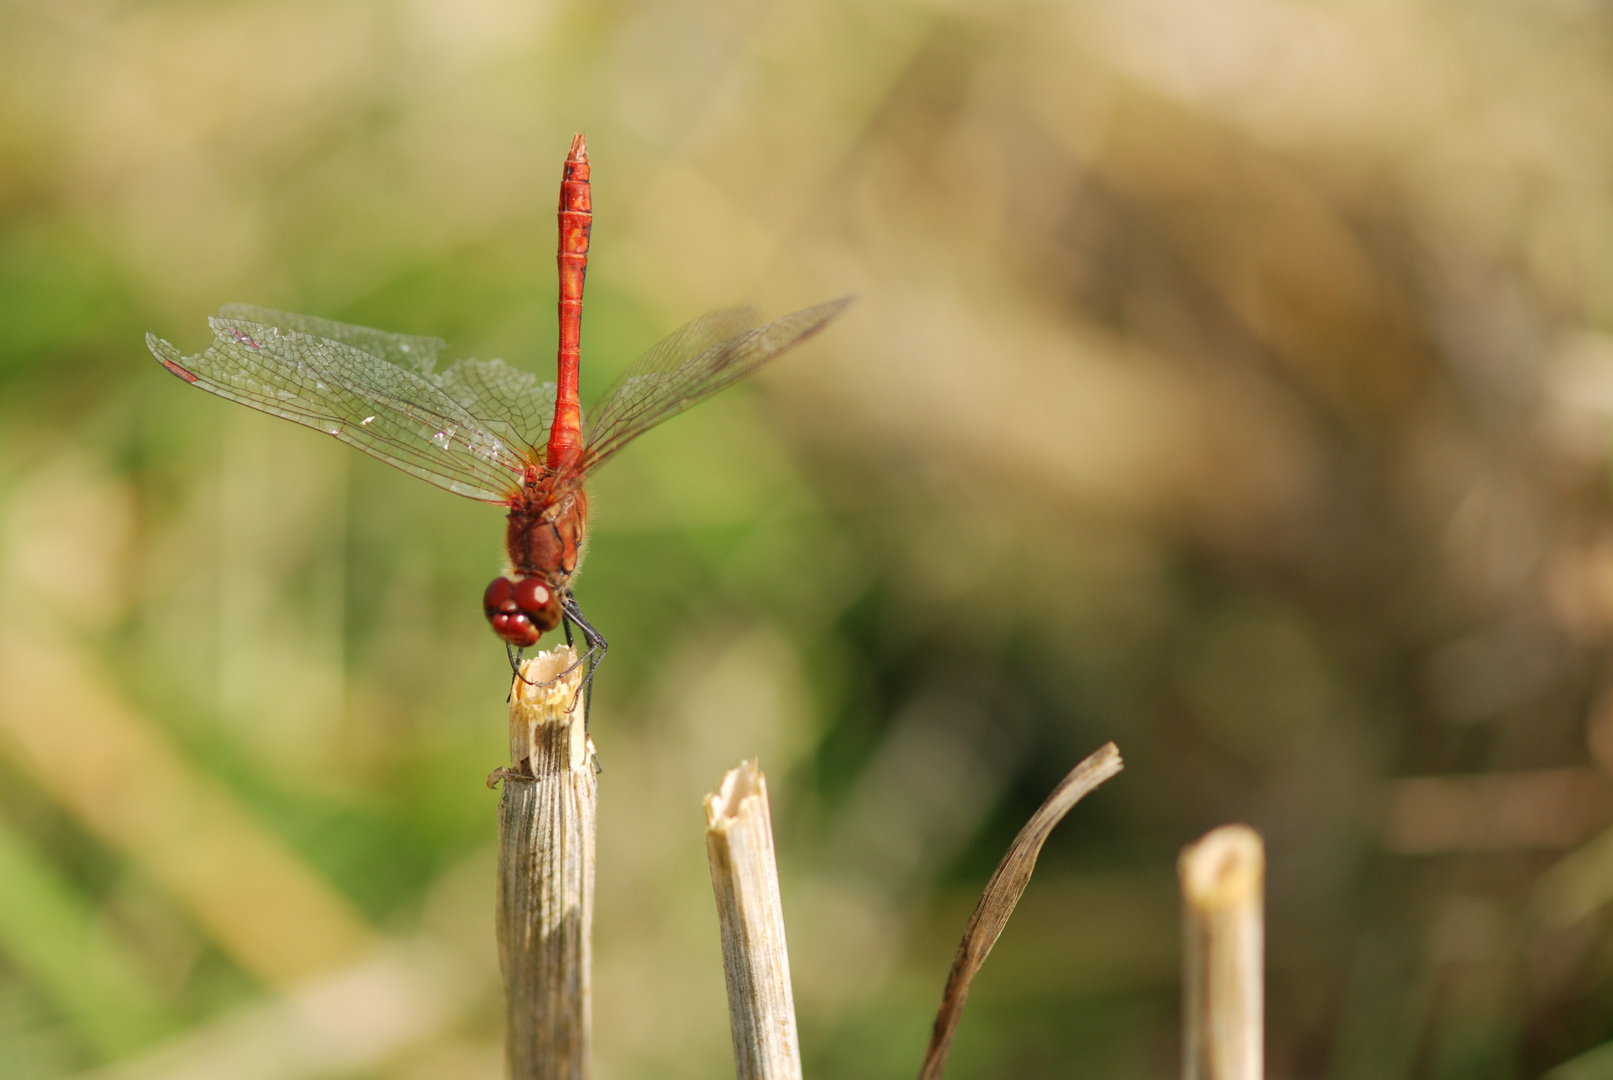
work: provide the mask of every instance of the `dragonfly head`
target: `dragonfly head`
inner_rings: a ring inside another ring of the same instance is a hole
[[[502,575],[492,581],[484,592],[484,612],[497,636],[511,645],[522,648],[535,645],[542,633],[555,629],[560,623],[562,615],[561,601],[556,590],[541,577],[523,577],[516,581]]]

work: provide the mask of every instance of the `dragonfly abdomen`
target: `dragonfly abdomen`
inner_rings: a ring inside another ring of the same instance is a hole
[[[559,337],[556,407],[546,455],[548,468],[557,470],[572,465],[582,450],[578,391],[581,314],[592,219],[589,164],[583,135],[575,135],[565,166],[560,198],[558,261],[560,292],[558,309]]]

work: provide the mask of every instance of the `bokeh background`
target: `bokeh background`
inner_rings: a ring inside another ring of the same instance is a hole
[[[495,798],[482,779],[505,760],[505,661],[477,606],[497,563],[502,519],[313,433],[184,387],[144,351],[146,329],[195,351],[217,306],[238,300],[449,339],[454,352],[553,370],[556,184],[571,132],[589,133],[597,214],[583,338],[585,402],[641,349],[701,310],[749,299],[773,314],[854,291],[861,299],[839,324],[756,379],[641,439],[596,478],[592,548],[577,594],[613,645],[594,700],[601,775],[595,1026],[600,1077],[716,1077],[732,1069],[699,800],[740,757],[759,756],[771,779],[807,1075],[873,1079],[913,1074],[961,926],[1006,841],[1074,761],[1114,738],[1128,767],[1064,823],[969,1002],[950,1077],[1169,1077],[1178,1070],[1175,853],[1210,826],[1247,820],[1269,841],[1269,1074],[1274,1078],[1613,1077],[1613,814],[1613,517],[1607,475],[1613,377],[1613,19],[1582,0],[901,2],[444,0],[0,1],[0,1077],[498,1078],[501,1010],[491,926]]]

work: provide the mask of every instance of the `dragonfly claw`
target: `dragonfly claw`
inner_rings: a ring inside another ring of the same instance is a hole
[[[580,666],[587,665],[582,688],[585,695],[585,719],[591,706],[591,691],[593,678],[608,649],[608,644],[601,634],[583,616],[573,595],[569,591],[563,594],[564,626],[568,645],[573,645],[571,623],[575,622],[588,646],[587,650],[566,668],[549,679],[539,682],[527,679],[521,672],[523,648],[505,642],[513,676],[530,687],[548,686],[568,676]]]

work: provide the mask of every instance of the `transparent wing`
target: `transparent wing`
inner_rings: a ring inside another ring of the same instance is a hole
[[[604,394],[587,419],[581,469],[590,470],[637,435],[720,390],[822,329],[851,303],[851,297],[844,298],[793,313],[752,330],[752,313],[745,309],[731,309],[704,315],[669,336],[633,363]]]
[[[210,318],[215,341],[205,352],[184,358],[172,344],[147,334],[148,348],[173,373],[220,396],[324,432],[402,470],[460,495],[492,503],[505,503],[519,490],[526,457],[482,424],[475,415],[433,379],[343,342],[242,319]]]
[[[395,334],[317,317],[269,309],[246,304],[233,303],[222,306],[217,314],[223,319],[250,322],[294,332],[307,334],[348,345],[422,374],[431,372],[439,353],[446,348],[446,342],[436,337]]]
[[[554,382],[539,382],[535,375],[496,360],[460,360],[432,379],[449,395],[487,428],[510,444],[527,448],[536,461],[546,443],[555,408],[556,386]]]
[[[538,383],[536,376],[498,361],[461,360],[441,373],[433,370],[447,343],[437,337],[397,334],[322,318],[232,302],[219,309],[220,318],[251,322],[339,342],[429,377],[495,434],[541,448],[545,442],[556,396],[553,383]]]

